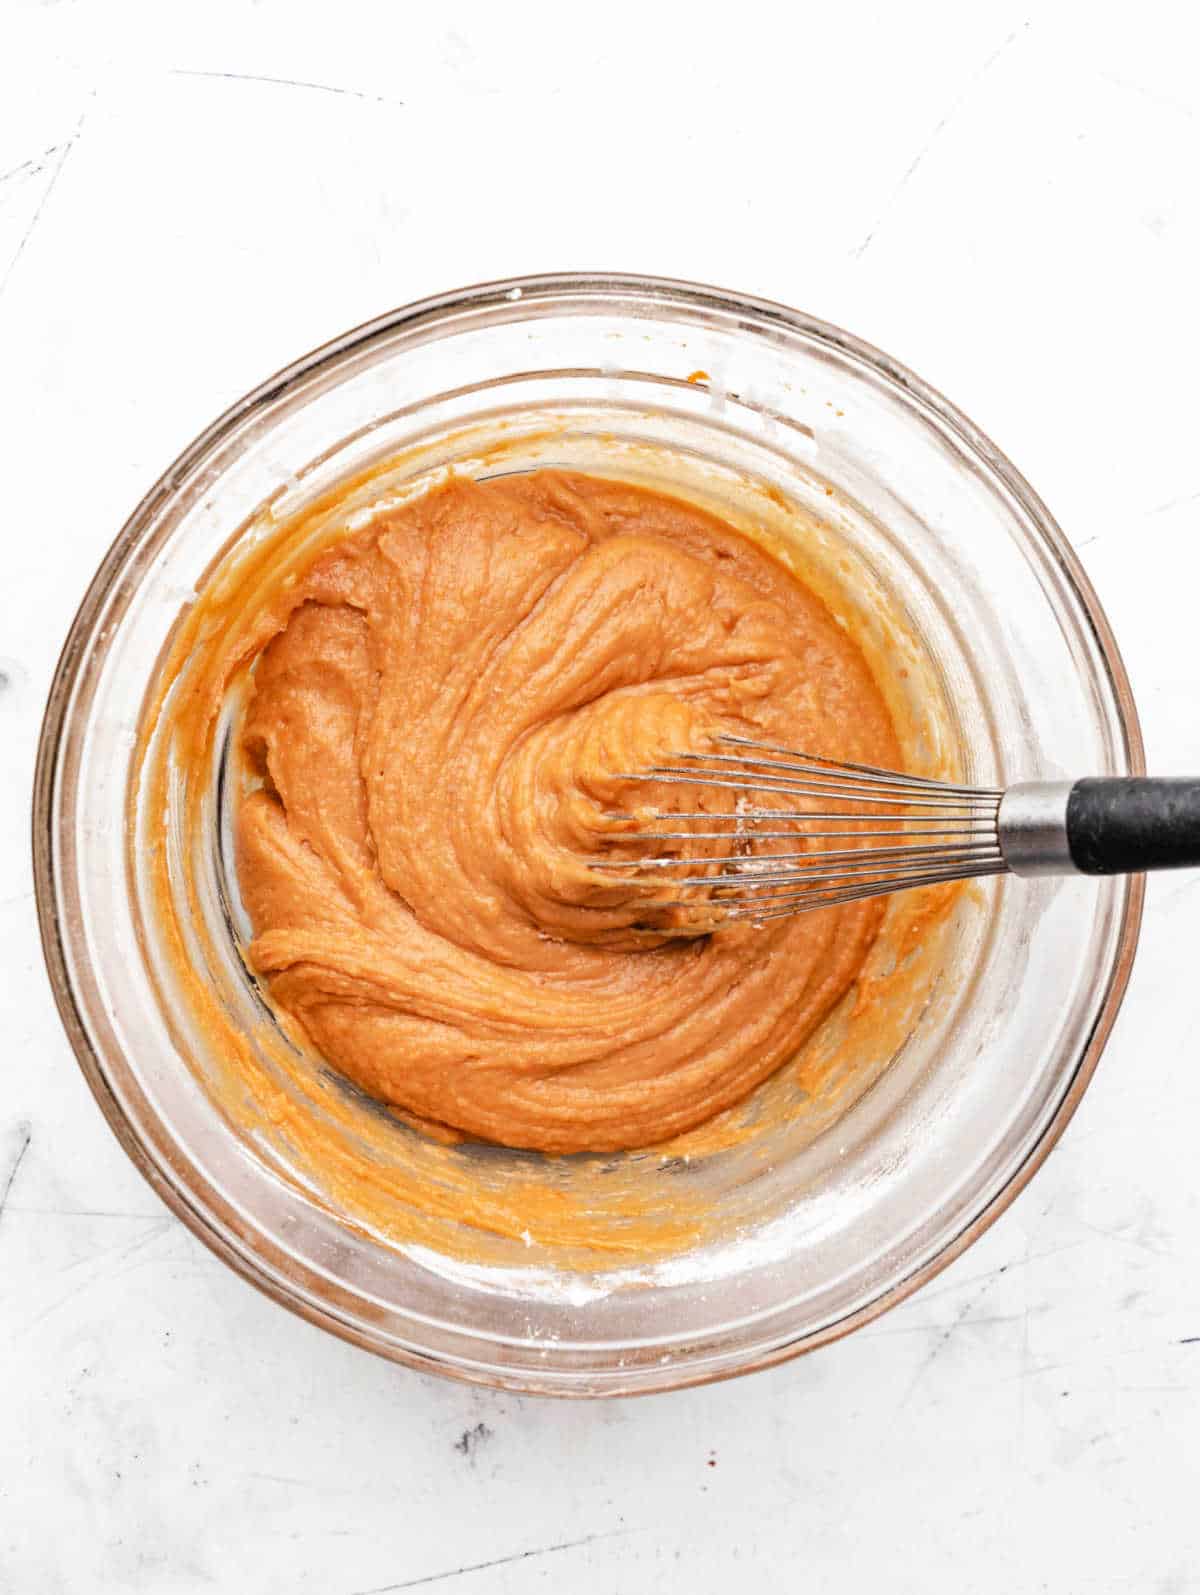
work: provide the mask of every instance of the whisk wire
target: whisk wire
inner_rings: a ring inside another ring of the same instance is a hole
[[[822,783],[807,784],[783,778],[766,778],[758,774],[741,778],[668,766],[656,766],[644,772],[620,772],[617,778],[625,781],[713,787],[745,792],[760,791],[902,807],[907,807],[918,801],[912,791],[885,789],[871,789],[865,793],[848,784]],[[920,796],[921,807],[983,809],[995,806],[997,799],[990,794]]]
[[[649,822],[670,828],[622,833],[647,841],[722,841],[740,849],[709,857],[656,856],[640,859],[595,859],[587,861],[613,885],[668,884],[683,891],[704,890],[714,921],[765,921],[808,910],[836,906],[902,890],[1003,873],[1008,869],[1000,842],[997,820],[1003,789],[970,786],[829,759],[734,736],[722,736],[718,742],[739,752],[673,753],[664,764],[618,777],[629,782],[686,786],[736,792],[741,799],[770,795],[816,803],[818,807],[767,808],[744,802],[729,812],[655,810]],[[756,843],[772,840],[853,844],[775,852],[750,851]],[[701,899],[685,896],[655,903],[657,909],[695,909]]]

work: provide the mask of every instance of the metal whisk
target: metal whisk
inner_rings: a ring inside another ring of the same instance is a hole
[[[678,754],[667,764],[621,775],[623,780],[729,790],[738,796],[731,811],[654,811],[649,818],[656,828],[624,833],[623,838],[673,844],[650,857],[592,860],[594,869],[625,872],[607,879],[661,889],[665,879],[689,895],[666,901],[656,895],[655,909],[691,909],[702,891],[717,921],[770,919],[943,882],[1010,872],[1019,876],[1130,873],[1200,864],[1200,779],[1117,778],[1027,782],[1003,788],[978,788],[827,759],[734,736],[720,736],[720,752]],[[679,844],[729,842],[713,855],[678,856]],[[756,850],[760,843],[799,843],[795,850]]]

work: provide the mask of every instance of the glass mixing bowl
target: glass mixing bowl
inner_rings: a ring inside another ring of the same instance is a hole
[[[1097,598],[1061,532],[1020,474],[966,418],[904,368],[840,330],[782,307],[702,287],[629,276],[543,276],[477,287],[395,311],[303,358],[236,404],[172,464],[123,528],[87,593],[58,663],[41,737],[34,803],[35,880],[46,960],[62,1018],[87,1079],[120,1142],[166,1202],[219,1256],[278,1301],[359,1345],[412,1365],[515,1390],[608,1396],[668,1388],[748,1371],[816,1346],[868,1321],[947,1264],[999,1214],[1046,1156],[1086,1089],[1127,983],[1141,915],[1142,881],[994,882],[967,892],[938,944],[938,976],[835,1129],[803,1137],[767,1122],[753,1147],[698,1159],[640,1152],[607,1159],[552,1159],[471,1147],[437,1155],[466,1159],[497,1189],[518,1176],[557,1189],[619,1189],[653,1213],[682,1183],[715,1221],[696,1243],[641,1259],[558,1253],[551,1240],[456,1237],[453,1213],[409,1241],[371,1227],[347,1191],[296,1165],[270,1117],[216,1089],[222,1061],[173,983],[139,841],[147,799],[136,749],[149,689],[173,636],[213,567],[290,520],[334,485],[392,462],[379,480],[400,491],[447,467],[515,470],[546,463],[633,473],[766,518],[788,512],[805,570],[823,570],[845,596],[882,594],[903,624],[870,639],[877,667],[909,684],[909,756],[951,755],[965,776],[987,785],[1060,774],[1138,774],[1143,753],[1128,681]],[[237,895],[223,875],[221,761],[210,771],[212,838],[193,909],[219,952],[195,972],[249,1028],[257,1000],[237,955]],[[389,1123],[372,1156],[424,1156],[416,1131]],[[344,1119],[379,1113],[329,1081]]]

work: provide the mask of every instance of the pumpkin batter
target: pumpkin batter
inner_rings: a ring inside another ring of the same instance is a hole
[[[337,1069],[408,1116],[510,1146],[560,1152],[642,1147],[692,1128],[740,1099],[791,1057],[854,981],[882,919],[875,901],[703,935],[704,911],[671,908],[671,889],[631,888],[588,866],[588,858],[639,858],[663,846],[634,837],[634,815],[669,807],[729,811],[730,792],[630,783],[620,777],[729,732],[857,762],[894,766],[900,757],[891,720],[860,650],[823,603],[759,547],[701,508],[616,480],[546,470],[482,482],[457,477],[349,535],[291,586],[255,669],[242,746],[261,783],[240,805],[238,879],[255,934],[248,956],[278,1004]],[[725,844],[682,843],[698,862]]]

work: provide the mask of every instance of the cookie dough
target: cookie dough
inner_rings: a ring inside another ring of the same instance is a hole
[[[726,732],[880,766],[898,762],[895,730],[858,646],[828,608],[765,550],[695,505],[616,479],[544,470],[481,481],[458,477],[350,532],[292,585],[256,666],[241,739],[251,783],[238,815],[238,882],[255,933],[247,956],[277,1005],[336,1069],[409,1117],[472,1137],[549,1152],[606,1151],[650,1145],[700,1124],[740,1099],[787,1061],[852,985],[881,922],[882,904],[871,901],[705,934],[704,908],[677,910],[671,888],[630,886],[589,861],[641,857],[667,846],[634,836],[638,818],[665,807],[729,811],[733,793],[621,779]],[[702,868],[715,843],[680,843]]]

